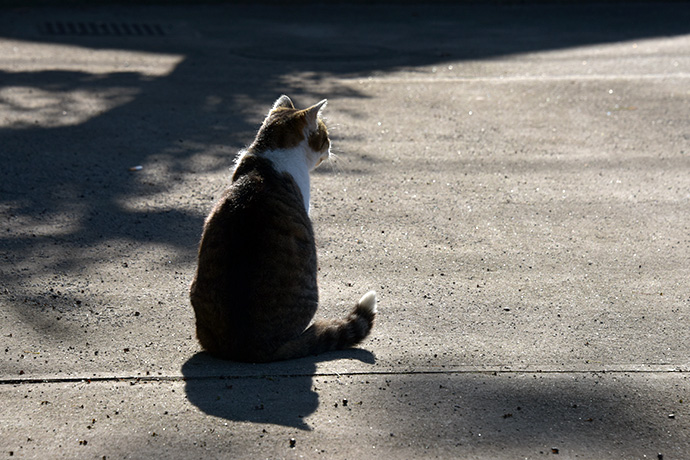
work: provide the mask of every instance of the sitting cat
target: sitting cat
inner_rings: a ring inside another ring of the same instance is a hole
[[[198,256],[198,269],[189,293],[196,317],[197,336],[203,348],[215,356],[236,361],[263,362],[296,358],[354,346],[365,338],[372,328],[377,303],[374,291],[364,294],[345,320],[321,320],[309,325],[318,307],[317,260],[313,229],[309,216],[309,172],[330,156],[330,142],[325,124],[318,116],[327,100],[303,110],[297,110],[288,96],[281,96],[275,103],[259,130],[253,143],[239,156],[233,173],[230,187],[225,191],[205,221]]]

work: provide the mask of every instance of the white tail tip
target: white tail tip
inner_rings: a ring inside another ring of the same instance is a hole
[[[358,303],[358,305],[365,308],[373,313],[377,313],[377,301],[376,294],[374,291],[370,291],[363,296],[362,296]]]

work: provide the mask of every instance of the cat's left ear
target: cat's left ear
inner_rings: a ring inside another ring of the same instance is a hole
[[[287,95],[281,95],[274,103],[272,109],[270,110],[275,110],[279,108],[295,109],[293,102]]]
[[[313,106],[305,109],[305,113],[308,126],[310,131],[316,131],[318,126],[317,122],[319,117],[320,112],[324,109],[327,103],[326,98]]]

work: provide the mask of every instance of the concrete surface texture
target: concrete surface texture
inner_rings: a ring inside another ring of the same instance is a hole
[[[690,459],[690,9],[685,3],[621,3],[606,4],[472,5],[356,5],[15,8],[0,10],[0,458],[477,458]],[[366,290],[376,289],[381,303],[373,335],[358,349],[289,362],[253,365],[217,361],[200,352],[187,296],[203,219],[227,182],[235,153],[249,143],[272,101],[284,92],[303,107],[328,97],[327,118],[337,159],[315,171],[312,182],[312,211],[319,253],[320,317],[341,317]]]

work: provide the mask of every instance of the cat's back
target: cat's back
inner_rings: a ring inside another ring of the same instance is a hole
[[[216,204],[206,220],[199,249],[199,267],[195,284],[214,283],[213,292],[224,298],[215,300],[227,304],[229,297],[241,302],[247,301],[238,297],[251,297],[257,289],[265,289],[276,283],[269,279],[275,277],[287,280],[286,271],[290,271],[294,274],[307,273],[315,267],[316,259],[312,226],[302,202],[300,193],[294,181],[287,175],[278,173],[268,159],[245,153],[235,170],[232,183]],[[282,286],[283,290],[291,286]]]
[[[268,353],[281,343],[301,333],[308,324],[318,305],[318,293],[316,281],[316,251],[311,223],[302,203],[296,184],[289,176],[276,172],[269,160],[248,154],[242,158],[235,172],[231,186],[227,189],[206,220],[199,248],[197,273],[190,289],[190,298],[197,317],[197,335],[204,348],[218,355],[235,359],[262,359],[263,353]]]

